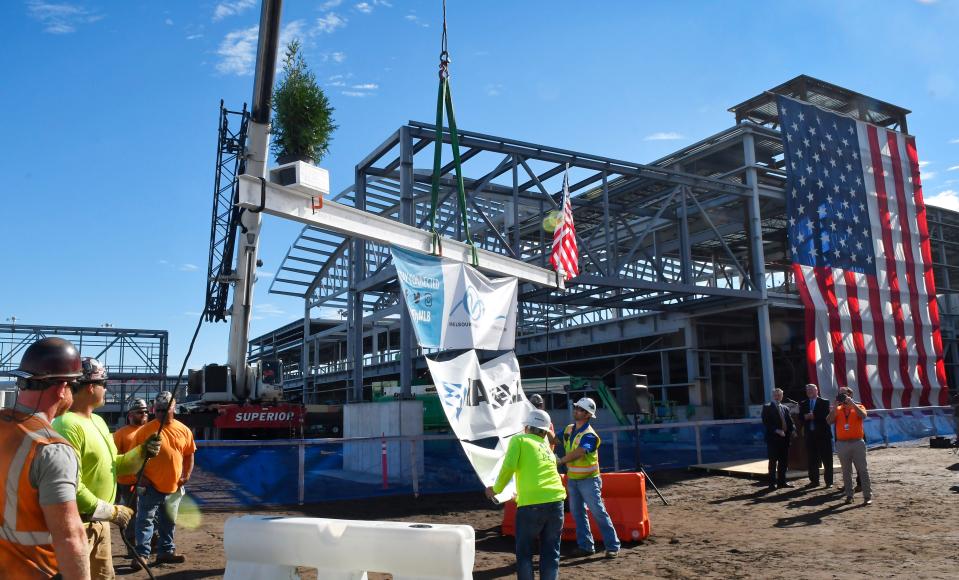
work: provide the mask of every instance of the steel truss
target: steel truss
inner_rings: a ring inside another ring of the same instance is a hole
[[[796,353],[794,346],[772,345],[770,308],[777,319],[795,325],[800,307],[786,250],[785,181],[780,134],[774,123],[745,121],[647,165],[467,131],[460,131],[470,233],[481,248],[543,267],[547,266],[552,235],[542,229],[542,219],[561,202],[562,176],[568,165],[582,270],[563,293],[522,283],[516,352],[526,368],[571,373],[572,366],[607,360],[616,373],[630,372],[630,359],[662,351],[661,385],[688,387],[690,404],[709,404],[709,369],[726,365],[708,328],[739,328],[735,357],[742,357],[744,382],[759,385],[758,400],[766,399],[778,377],[772,357]],[[296,341],[288,342],[287,359],[298,355],[302,392],[309,401],[334,397],[329,393],[345,391],[356,401],[372,379],[397,378],[406,390],[425,366],[398,300],[398,286],[387,246],[333,234],[308,225],[291,247],[269,291],[304,298],[304,319]],[[424,229],[430,214],[430,170],[435,133],[433,125],[411,122],[398,129],[356,166],[354,185],[333,198],[336,202]],[[946,295],[959,272],[959,214],[942,209],[930,211],[938,289]],[[450,163],[443,167],[437,225],[448,238],[464,239]],[[850,102],[872,102],[866,113],[876,120],[880,110],[889,125],[905,126],[905,111],[848,91]],[[768,94],[742,104],[736,115],[761,122]],[[800,82],[824,95],[824,89],[805,76],[776,88],[798,95]],[[847,110],[851,107],[830,92],[830,103]],[[942,308],[945,329],[952,326],[949,308]],[[449,160],[449,133],[442,133]],[[270,334],[256,340],[269,344]]]
[[[139,397],[150,399],[166,387],[169,337],[167,331],[102,327],[79,327],[17,324],[0,324],[0,372],[16,369],[24,352],[36,340],[53,336],[65,338],[76,345],[81,355],[97,358],[106,366],[110,378],[108,382],[107,411],[114,411],[124,407],[130,399]]]

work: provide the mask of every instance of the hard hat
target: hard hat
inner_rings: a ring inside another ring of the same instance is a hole
[[[533,406],[539,409],[544,406],[544,400],[541,395],[537,393],[530,396],[529,401]]]
[[[549,430],[551,422],[549,415],[545,411],[536,409],[530,412],[527,416],[523,425],[543,430]]]
[[[48,387],[40,383],[32,382],[53,379],[75,379],[82,375],[82,363],[76,347],[69,341],[55,337],[49,337],[37,341],[27,348],[16,370],[8,371],[2,374],[24,380],[17,382],[20,389],[39,389]]]
[[[128,407],[127,412],[140,411],[146,411],[148,408],[147,404],[145,400],[141,398],[137,398],[130,403]]]
[[[154,401],[154,412],[164,412],[168,410],[173,399],[172,393],[168,391],[161,391],[157,396]]]
[[[80,378],[80,383],[94,383],[105,382],[108,377],[107,372],[103,364],[95,358],[89,357],[82,358],[82,375]]]
[[[574,406],[582,409],[589,413],[592,417],[596,417],[596,404],[593,399],[587,397],[583,397],[576,402]]]

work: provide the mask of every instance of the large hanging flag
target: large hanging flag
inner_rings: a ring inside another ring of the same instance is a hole
[[[893,408],[946,403],[947,391],[929,237],[915,143],[915,138],[780,96],[778,102],[787,178],[788,239],[798,288],[805,308],[809,376],[830,396],[840,386],[849,386],[869,408]]]
[[[405,303],[413,324],[419,346],[428,348],[461,349],[512,350],[515,343],[517,297],[518,282],[515,277],[489,279],[471,266],[447,259],[391,246],[393,258]]]
[[[573,214],[569,191],[568,172],[564,174],[563,189],[563,200],[559,220],[554,231],[554,236],[550,261],[556,271],[562,274],[565,281],[579,275],[579,258]]]

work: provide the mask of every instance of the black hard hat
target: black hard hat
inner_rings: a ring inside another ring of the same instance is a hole
[[[54,379],[76,379],[82,375],[82,365],[80,356],[75,346],[69,341],[55,337],[40,339],[28,347],[21,359],[18,369],[3,374],[25,380],[20,382],[20,388],[30,388],[30,382]]]

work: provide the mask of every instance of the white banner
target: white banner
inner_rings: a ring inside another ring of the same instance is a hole
[[[519,366],[515,355],[511,352],[480,365],[475,352],[471,350],[449,361],[439,362],[426,358],[436,390],[453,431],[459,439],[468,441],[490,437],[505,437],[523,431],[523,422],[532,407],[527,401],[521,386]]]
[[[412,320],[419,346],[447,350],[462,349],[513,350],[515,337],[518,281],[513,277],[489,279],[473,267],[436,256],[432,256],[395,247],[390,247],[407,309]]]
[[[486,486],[493,485],[501,467],[510,436],[523,432],[523,424],[529,412],[533,410],[522,389],[518,362],[514,353],[510,352],[483,364],[479,363],[475,351],[471,350],[451,360],[442,363],[426,358],[439,397],[448,420],[474,470]],[[515,482],[511,482],[496,498],[500,503],[511,499],[515,492]],[[492,437],[498,438],[496,446],[491,449],[469,442]]]

